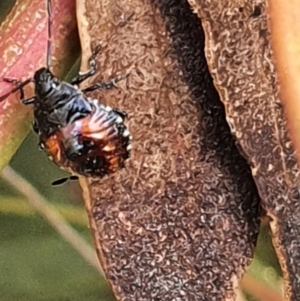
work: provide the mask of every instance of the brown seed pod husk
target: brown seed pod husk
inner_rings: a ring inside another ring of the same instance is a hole
[[[214,82],[226,109],[226,115],[232,134],[236,137],[241,151],[251,166],[253,175],[260,194],[262,205],[271,220],[272,237],[280,262],[284,276],[285,284],[285,300],[300,300],[300,285],[298,280],[300,273],[300,215],[299,172],[294,149],[287,130],[287,125],[279,94],[279,87],[270,46],[270,30],[268,26],[266,8],[266,2],[261,0],[257,1],[222,1],[188,0],[201,19],[206,36],[206,55]]]
[[[257,237],[259,222],[258,194],[248,164],[238,151],[225,118],[224,108],[213,85],[204,56],[204,35],[199,21],[186,1],[146,1],[135,0],[105,1],[87,0],[78,2],[79,19],[83,52],[83,69],[87,69],[87,60],[92,48],[101,43],[102,52],[97,59],[99,71],[89,84],[105,80],[120,74],[131,74],[128,78],[118,84],[119,88],[104,93],[96,92],[89,95],[108,105],[124,110],[128,113],[127,125],[133,137],[131,157],[125,169],[119,171],[114,176],[101,179],[81,179],[91,226],[100,261],[107,278],[118,300],[234,300],[237,281],[251,261],[253,250]]]

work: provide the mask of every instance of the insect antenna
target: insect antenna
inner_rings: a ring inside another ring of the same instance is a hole
[[[51,61],[52,39],[52,15],[51,0],[49,0],[47,1],[47,5],[48,23],[48,32],[47,47],[47,51],[46,66],[48,70],[50,69]]]

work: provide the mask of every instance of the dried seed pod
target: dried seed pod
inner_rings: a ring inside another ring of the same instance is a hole
[[[240,146],[241,151],[252,167],[252,172],[261,197],[262,205],[270,218],[274,244],[279,257],[285,280],[285,300],[300,300],[300,285],[298,280],[300,273],[299,259],[300,255],[300,195],[299,191],[300,175],[295,156],[295,152],[288,134],[284,113],[279,96],[279,89],[270,47],[270,32],[267,21],[266,2],[262,0],[256,1],[219,1],[189,0],[193,7],[202,21],[206,36],[206,55],[208,59],[210,71],[226,109],[226,116],[232,133],[236,138]]]
[[[81,181],[85,191],[85,199],[99,257],[108,280],[118,300],[234,300],[237,281],[251,260],[259,224],[258,196],[247,161],[239,154],[225,119],[224,108],[218,97],[209,74],[204,55],[204,36],[197,18],[186,1],[153,1],[149,4],[139,0],[102,1],[88,0],[78,2],[80,33],[84,51],[83,67],[90,53],[87,49],[90,43],[97,44],[101,41],[103,53],[98,62],[101,74],[96,75],[95,82],[116,72],[130,73],[126,87],[120,83],[120,90],[110,92],[104,95],[105,104],[124,108],[129,116],[128,125],[133,136],[132,156],[126,169],[108,179]],[[100,94],[94,93],[92,97],[97,98]]]

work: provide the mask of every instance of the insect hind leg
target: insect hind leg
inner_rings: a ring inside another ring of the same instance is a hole
[[[63,184],[67,182],[68,181],[76,181],[78,180],[78,176],[74,175],[72,175],[68,177],[64,177],[56,180],[51,183],[52,186],[58,186]]]
[[[93,52],[89,60],[89,62],[90,70],[82,74],[80,74],[71,81],[71,84],[74,85],[78,85],[87,79],[95,74],[97,70],[96,60],[95,59],[101,49],[101,47],[102,46],[98,45]]]

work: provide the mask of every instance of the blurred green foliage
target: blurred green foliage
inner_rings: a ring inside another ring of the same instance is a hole
[[[23,217],[19,215],[12,214],[0,214],[0,238],[1,242],[0,255],[0,268],[1,272],[0,277],[0,300],[12,301],[31,300],[45,301],[72,300],[87,300],[91,301],[108,300],[112,300],[112,296],[106,283],[92,267],[88,266],[84,260],[76,253],[72,247],[67,243],[39,216],[35,214]]]
[[[261,227],[254,256],[254,259],[248,271],[249,275],[263,283],[272,290],[277,291],[280,295],[282,275],[281,270],[276,253],[273,246],[270,234],[270,229],[269,224]],[[265,301],[254,298],[249,292],[244,292],[246,297],[248,301]]]
[[[1,0],[0,3],[0,22],[2,22],[15,3],[17,1],[15,0]]]
[[[40,301],[93,300],[109,301],[114,300],[109,287],[105,280],[93,267],[89,266],[75,250],[38,214],[34,210],[20,194],[4,181],[0,180],[0,283],[0,301]],[[92,244],[92,239],[88,224],[87,216],[82,202],[72,202],[72,191],[76,190],[75,195],[79,195],[77,182],[71,182],[59,187],[52,187],[51,182],[65,174],[49,160],[43,152],[37,149],[37,136],[31,132],[11,161],[11,166],[38,189],[79,233],[85,238],[88,243]]]

